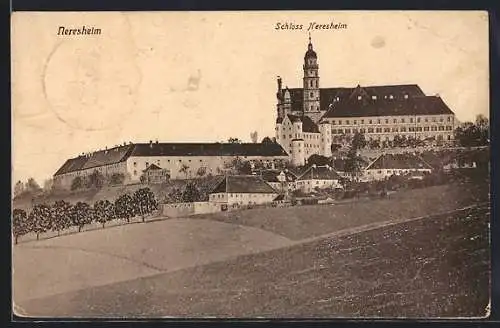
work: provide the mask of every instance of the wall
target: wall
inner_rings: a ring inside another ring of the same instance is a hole
[[[262,204],[271,203],[278,195],[277,191],[276,193],[227,193],[211,194],[208,200],[214,204],[226,204],[230,205],[235,204],[245,205],[254,204]]]
[[[109,177],[115,173],[121,173],[125,175],[125,179],[124,183],[126,183],[129,179],[127,172],[127,166],[126,162],[122,162],[113,164],[109,165],[105,165],[68,173],[62,175],[54,176],[54,187],[59,188],[66,189],[70,190],[72,182],[78,176],[84,179],[90,175],[95,171],[102,173],[105,177]]]
[[[160,215],[171,217],[183,217],[197,214],[212,213],[216,212],[221,211],[220,205],[208,202],[193,202],[191,203],[178,203],[164,204],[160,204],[161,209],[160,211]]]
[[[218,175],[224,169],[225,165],[231,163],[237,156],[140,156],[142,157],[134,156],[128,158],[126,162],[127,170],[131,177],[132,181],[139,182],[140,178],[147,166],[153,163],[164,169],[169,170],[171,175],[170,179],[180,179],[193,178],[197,177],[197,172],[201,167],[206,168],[206,174]],[[239,156],[242,160],[249,161],[267,161],[271,162],[274,160],[286,160],[288,156]],[[187,173],[179,172],[183,165],[188,166]]]

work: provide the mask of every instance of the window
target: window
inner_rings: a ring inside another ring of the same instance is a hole
[[[415,129],[419,132],[423,131],[422,130],[422,127],[418,127]]]
[[[372,128],[368,128],[368,133],[373,133],[374,129]]]
[[[292,134],[291,135],[290,133],[289,138],[292,138]]]
[[[348,120],[346,120],[346,124],[349,125],[350,123],[350,121]]]
[[[149,162],[146,162],[145,165],[147,168],[149,166]]]
[[[426,122],[428,122],[428,118],[427,117],[423,120]],[[419,121],[420,123],[420,118]]]
[[[436,118],[434,116],[432,119],[432,122],[436,122]]]
[[[451,117],[449,115],[447,118],[448,123],[449,122],[451,121]]]
[[[133,172],[134,175],[137,175],[137,171],[135,169]]]
[[[380,118],[379,120],[378,118],[378,124],[382,123],[381,122]]]
[[[310,92],[310,96],[312,99],[313,95],[313,92]],[[311,106],[311,108],[312,108],[312,107]]]
[[[440,131],[444,131],[444,126],[439,126],[438,130]]]
[[[136,167],[137,166],[137,162],[133,162],[133,166]]]
[[[377,98],[376,94],[375,96],[374,94],[372,97],[373,100],[376,100]]]
[[[393,123],[397,123],[397,119],[393,119]]]
[[[444,118],[442,117],[440,117],[440,122],[443,122],[444,120]]]
[[[390,128],[384,128],[384,132],[390,132]]]
[[[385,119],[385,123],[388,124],[389,122],[389,120],[387,119]]]
[[[410,123],[413,123],[413,118],[410,118]]]
[[[406,130],[406,127],[401,127],[400,131],[402,132],[406,132],[407,128]]]
[[[362,96],[360,95],[358,95],[358,100],[361,100],[362,98]]]
[[[401,120],[401,123],[405,123],[405,119],[403,117]]]
[[[408,95],[406,93],[404,96],[404,99],[408,99]]]
[[[369,123],[370,124],[372,124],[372,120],[370,118]]]
[[[398,132],[398,128],[392,128],[392,132]]]
[[[339,120],[339,125],[343,124],[342,123],[342,120]]]
[[[448,131],[452,130],[452,126],[446,126],[446,130]]]
[[[353,123],[355,126],[357,124],[357,120],[354,120]]]
[[[178,161],[179,163],[183,161],[181,160],[180,158]]]
[[[390,96],[389,94],[389,99],[393,99],[394,98],[392,94]]]
[[[429,127],[427,125],[425,128],[424,126],[424,131],[429,131]]]
[[[364,119],[362,119],[361,122],[361,124],[364,124]]]

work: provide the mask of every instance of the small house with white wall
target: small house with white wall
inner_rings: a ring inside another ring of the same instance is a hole
[[[242,205],[254,205],[270,203],[278,196],[278,192],[275,190],[259,176],[247,175],[238,175],[230,176],[228,175],[218,183],[210,193],[209,196],[209,202],[223,205],[224,204],[231,205],[235,204]]]
[[[265,181],[279,193],[282,194],[295,189],[295,183],[297,179],[297,175],[286,169],[284,170],[267,170],[261,171],[260,175],[264,181]]]
[[[330,188],[337,189],[341,189],[343,188],[340,182],[341,177],[332,167],[328,165],[320,166],[313,165],[307,169],[299,176],[296,182],[296,189],[298,189],[305,193],[309,193],[313,191],[317,188],[322,189]]]
[[[363,171],[363,180],[368,181],[383,180],[393,175],[415,175],[416,173],[423,174],[431,173],[433,168],[424,160],[420,156],[410,153],[404,153],[400,154],[382,154],[369,164]]]

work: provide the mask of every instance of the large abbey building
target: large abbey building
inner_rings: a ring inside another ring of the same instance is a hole
[[[444,143],[453,141],[453,132],[457,122],[454,114],[439,96],[428,96],[416,85],[357,86],[353,88],[320,88],[320,80],[318,58],[309,36],[308,48],[304,56],[302,88],[283,88],[282,78],[278,76],[276,135],[277,142],[285,149],[294,165],[304,165],[307,159],[314,154],[331,157],[331,145],[337,138],[359,132],[364,134],[367,141],[377,140],[381,142],[394,140],[395,136],[420,140],[439,141]]]

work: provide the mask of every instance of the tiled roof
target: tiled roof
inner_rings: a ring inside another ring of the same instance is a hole
[[[142,143],[116,147],[108,150],[99,151],[67,160],[57,171],[54,176],[60,175],[80,170],[119,163],[124,161],[131,156],[234,156],[254,156],[273,157],[288,156],[285,150],[277,143],[178,143]]]
[[[418,97],[405,99],[383,99],[373,100],[368,98],[364,98],[360,100],[352,99],[342,102],[335,106],[326,113],[324,117],[330,118],[339,117],[354,117],[387,116],[410,115],[427,115],[454,114],[443,101],[440,97],[430,96]]]
[[[265,170],[261,171],[261,176],[264,181],[271,182],[279,182],[278,177],[281,173],[282,171],[285,175],[286,181],[291,182],[296,180],[297,179],[296,175],[291,172],[287,170],[282,170],[284,171],[278,170]]]
[[[145,172],[152,170],[162,170],[162,168],[153,163],[154,164],[150,164],[145,170],[142,171]]]
[[[425,95],[418,85],[412,84],[407,85],[398,85],[376,86],[369,86],[363,87],[359,86],[354,88],[346,88],[342,87],[336,88],[320,88],[320,110],[328,110],[331,103],[333,108],[339,103],[334,100],[338,97],[341,102],[359,93],[363,94],[371,99],[371,96],[377,96],[378,99],[384,99],[384,95],[388,97],[392,94],[395,99],[404,99],[404,95],[408,95],[410,98],[415,97],[423,97]],[[292,103],[292,111],[303,111],[303,88],[293,88],[289,89]]]
[[[370,164],[366,168],[367,170],[372,169],[432,169],[432,167],[419,156],[412,154],[382,154]]]
[[[324,180],[338,180],[341,178],[336,171],[332,168],[328,166],[311,166],[297,179],[300,180],[309,180],[313,179]]]
[[[130,156],[270,156],[287,156],[285,150],[277,143],[192,143],[144,143],[140,144],[136,144]]]
[[[113,148],[107,150],[103,150],[80,156],[67,160],[59,169],[53,176],[56,176],[80,170],[89,169],[105,165],[109,165],[118,163],[126,160],[130,154],[131,150],[133,149],[133,145],[126,145]]]
[[[268,184],[258,176],[236,175],[234,176],[228,176],[224,179],[213,189],[211,193],[273,193],[277,192]]]

